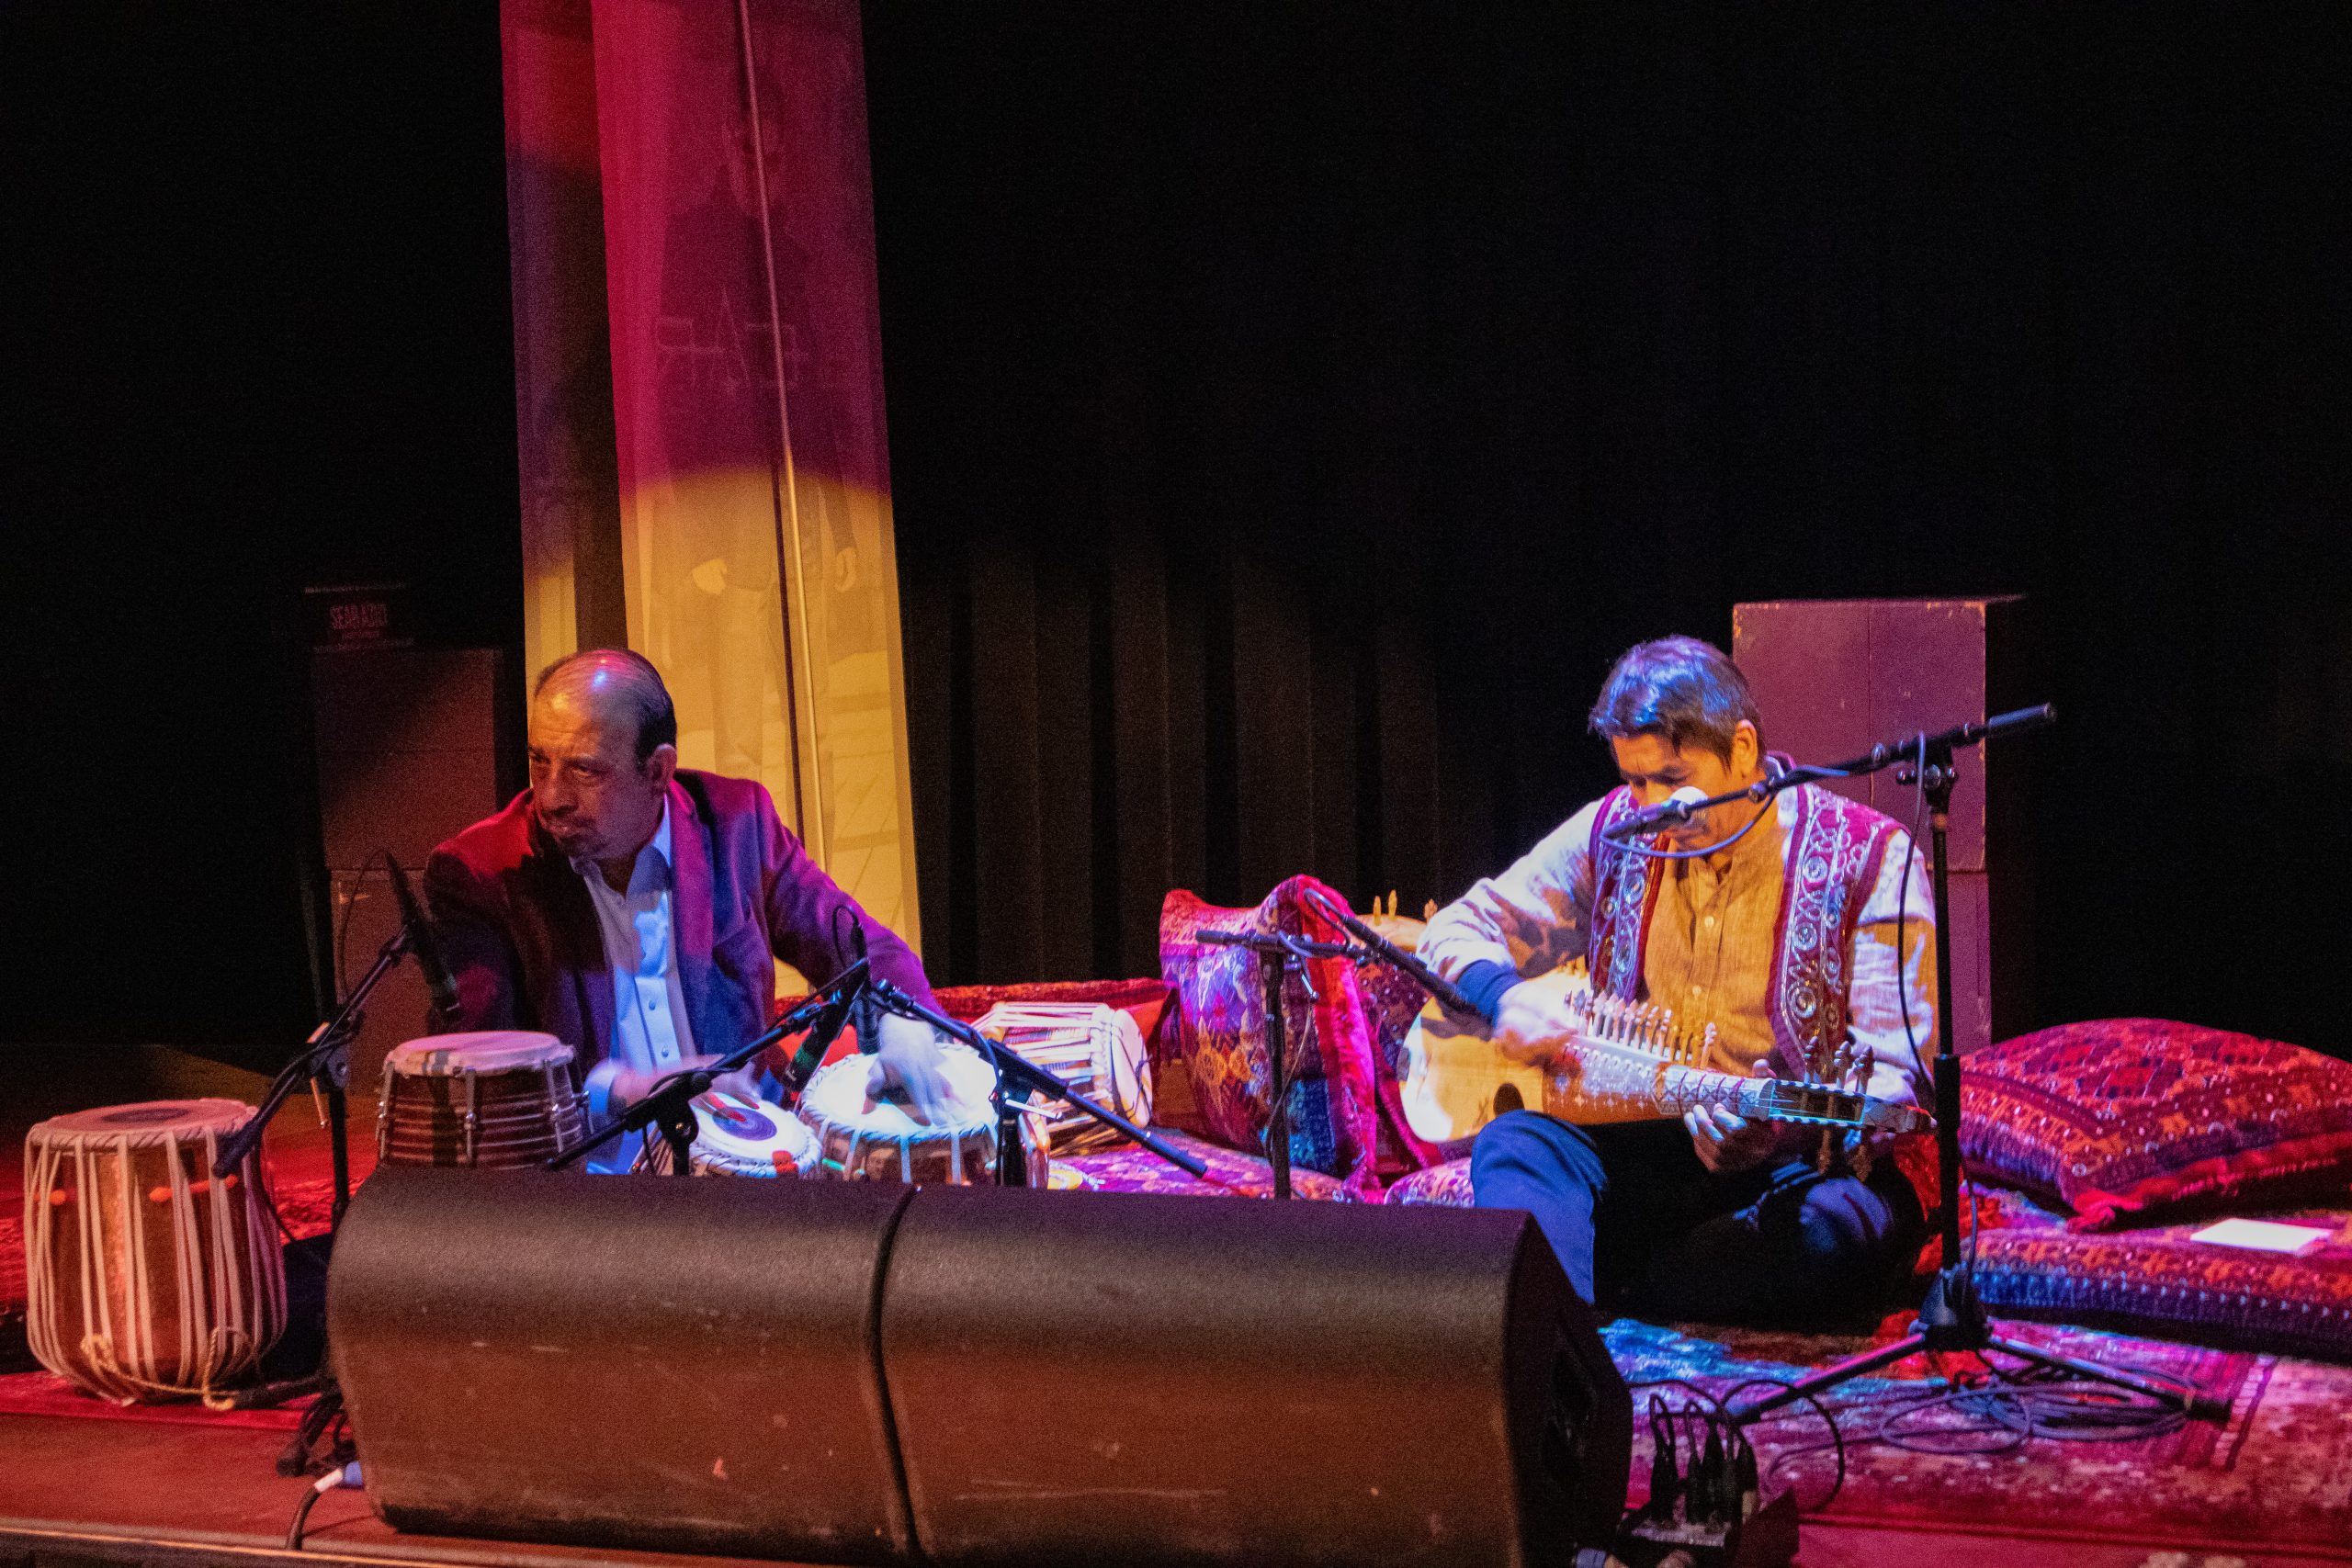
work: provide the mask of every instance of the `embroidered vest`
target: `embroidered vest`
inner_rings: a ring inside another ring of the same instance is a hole
[[[1770,1059],[1781,1076],[1811,1076],[1847,1038],[1851,940],[1861,907],[1877,881],[1887,847],[1901,829],[1891,818],[1814,784],[1796,785],[1797,811],[1785,855],[1783,892],[1776,925],[1768,1010],[1775,1042]],[[1590,847],[1596,879],[1588,954],[1595,991],[1635,1001],[1643,992],[1643,959],[1651,919],[1662,883],[1656,861],[1602,838],[1602,830],[1639,809],[1623,785],[1609,795],[1596,816]]]

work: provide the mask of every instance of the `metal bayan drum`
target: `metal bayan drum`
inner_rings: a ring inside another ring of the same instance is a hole
[[[697,1129],[688,1168],[695,1176],[773,1178],[815,1174],[818,1157],[815,1134],[791,1111],[766,1101],[713,1089],[692,1100]],[[650,1137],[642,1163],[644,1169],[666,1176],[673,1168],[668,1145],[657,1135]]]
[[[1153,1100],[1153,1084],[1144,1042],[1131,1013],[1099,1003],[999,1003],[975,1023],[978,1031],[1002,1043],[1030,1064],[1056,1076],[1075,1090],[1142,1127],[1149,1124]],[[1073,1106],[1056,1101],[1044,1126],[1051,1154],[1061,1156],[1121,1143],[1125,1135]]]
[[[226,1099],[157,1101],[95,1110],[42,1122],[27,1134],[24,1235],[28,1269],[28,1340],[40,1363],[90,1393],[126,1403],[208,1394],[249,1371],[285,1329],[286,1300],[280,1242],[257,1151],[220,1181],[211,1178],[220,1145],[253,1114],[252,1107]]]
[[[402,1043],[386,1055],[379,1104],[378,1151],[380,1163],[414,1166],[522,1167],[539,1164],[582,1136],[584,1108],[570,1076],[573,1049],[548,1034],[526,1032],[478,1032],[431,1036]]]
[[[846,1179],[896,1180],[916,1184],[995,1184],[998,1131],[990,1095],[996,1077],[991,1065],[966,1046],[942,1046],[942,1066],[950,1095],[951,1117],[944,1125],[924,1125],[890,1100],[869,1104],[866,1090],[874,1062],[870,1055],[853,1055],[821,1068],[810,1080],[798,1103],[798,1113],[816,1136],[819,1161],[812,1174]],[[1046,1186],[1049,1165],[1034,1113],[1020,1118],[1029,1186]]]

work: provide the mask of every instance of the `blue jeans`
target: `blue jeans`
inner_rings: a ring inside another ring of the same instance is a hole
[[[1925,1237],[1919,1207],[1905,1180],[1885,1162],[1868,1180],[1818,1175],[1810,1161],[1790,1160],[1720,1176],[1706,1171],[1679,1121],[1581,1127],[1521,1110],[1500,1117],[1479,1134],[1471,1156],[1476,1204],[1525,1210],[1535,1219],[1580,1297],[1600,1308],[1666,1319],[1781,1325],[1875,1318]]]

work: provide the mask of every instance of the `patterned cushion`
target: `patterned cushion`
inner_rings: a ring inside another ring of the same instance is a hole
[[[1057,1166],[1077,1171],[1089,1190],[1122,1192],[1147,1192],[1197,1196],[1272,1197],[1272,1167],[1262,1158],[1227,1149],[1196,1137],[1166,1129],[1152,1130],[1167,1144],[1203,1160],[1208,1168],[1205,1178],[1196,1178],[1135,1145],[1056,1161]],[[1291,1175],[1295,1198],[1332,1201],[1347,1197],[1339,1180],[1328,1175],[1295,1167]]]
[[[1405,1065],[1403,1058],[1406,1036],[1428,999],[1419,984],[1400,970],[1382,962],[1363,964],[1358,972],[1366,1014],[1375,1034],[1377,1066],[1390,1077],[1401,1077]]]
[[[1200,1116],[1213,1137],[1239,1149],[1261,1148],[1272,1105],[1272,1080],[1265,1033],[1265,992],[1257,954],[1250,949],[1204,943],[1199,933],[1283,931],[1326,942],[1345,935],[1304,908],[1302,895],[1323,885],[1302,875],[1282,884],[1256,909],[1218,908],[1181,889],[1170,893],[1163,905],[1160,928],[1163,975],[1176,991],[1160,1039],[1162,1053],[1180,1053],[1188,1068]],[[1377,1198],[1377,1091],[1374,1031],[1367,1018],[1354,966],[1340,958],[1310,962],[1315,992],[1312,998],[1296,964],[1287,965],[1283,995],[1286,1068],[1294,1082],[1287,1100],[1293,1167],[1336,1175],[1353,1194]]]
[[[2352,1359],[2352,1215],[2343,1211],[2296,1211],[2265,1217],[2329,1228],[2334,1237],[2313,1252],[2292,1256],[2189,1242],[2188,1235],[2212,1222],[2210,1216],[2181,1224],[2098,1234],[2070,1233],[2063,1217],[2014,1192],[1993,1195],[1997,1213],[1977,1237],[1977,1284],[1984,1303],[1998,1312],[2258,1351]]]
[[[1385,1202],[1399,1204],[1422,1204],[1456,1207],[1472,1207],[1474,1200],[1469,1159],[1464,1158],[1431,1166],[1410,1174],[1386,1190]]]
[[[2063,1026],[1999,1043],[1966,1059],[1961,1146],[1971,1169],[1981,1177],[2072,1206],[2076,1230],[2106,1229],[2166,1208],[2213,1208],[2344,1190],[2352,1175],[2352,1066],[2285,1043],[2163,1021],[2126,1019]]]

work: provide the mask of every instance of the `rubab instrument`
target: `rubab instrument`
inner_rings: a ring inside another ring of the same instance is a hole
[[[1864,1093],[1870,1065],[1868,1054],[1849,1041],[1807,1080],[1758,1077],[1717,1056],[1716,1029],[1679,1023],[1668,1010],[1594,994],[1582,964],[1574,963],[1528,983],[1553,990],[1575,1021],[1572,1031],[1544,1061],[1514,1061],[1487,1038],[1489,1021],[1429,1003],[1407,1035],[1401,1099],[1407,1120],[1416,1134],[1434,1144],[1466,1140],[1495,1117],[1521,1107],[1586,1125],[1679,1118],[1696,1106],[1729,1111],[1744,1118],[1852,1129],[1925,1130],[1932,1124],[1924,1111]]]

